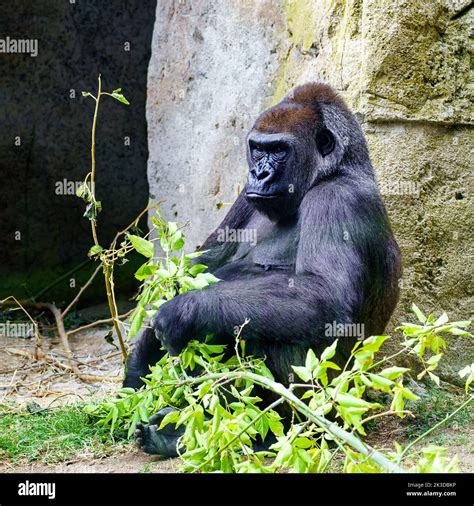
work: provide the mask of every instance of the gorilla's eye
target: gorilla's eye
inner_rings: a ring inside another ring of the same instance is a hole
[[[316,142],[318,149],[323,156],[327,156],[329,154],[334,150],[335,144],[334,136],[330,131],[326,129],[322,129],[316,136]]]
[[[258,161],[263,158],[269,156],[273,160],[277,162],[283,162],[289,154],[290,150],[290,146],[286,143],[278,141],[262,142],[264,143],[256,142],[250,139],[249,144],[250,152],[253,160]]]
[[[286,147],[284,146],[278,145],[273,148],[271,152],[272,156],[272,158],[278,161],[282,161],[287,157],[288,151]]]
[[[256,160],[258,160],[263,157],[266,153],[265,149],[262,146],[258,145],[252,143],[250,146],[251,152],[252,157]]]

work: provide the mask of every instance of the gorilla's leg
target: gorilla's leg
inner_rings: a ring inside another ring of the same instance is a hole
[[[176,429],[172,422],[158,431],[158,428],[165,415],[175,410],[171,406],[161,410],[150,418],[148,426],[141,423],[137,424],[134,435],[138,447],[146,453],[156,455],[160,455],[166,457],[178,457],[178,438],[183,435],[185,429],[183,425]]]
[[[144,383],[140,378],[149,374],[149,367],[155,365],[164,355],[166,351],[162,349],[162,345],[151,328],[146,328],[138,340],[131,355],[128,360],[127,365],[127,371],[123,386],[139,389]]]

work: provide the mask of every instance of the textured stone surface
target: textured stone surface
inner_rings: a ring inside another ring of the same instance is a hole
[[[473,95],[471,62],[473,13],[468,1],[376,0],[247,0],[242,2],[220,1],[167,2],[158,6],[149,75],[148,117],[150,154],[148,172],[151,191],[160,199],[166,199],[165,212],[181,222],[190,221],[190,247],[199,244],[221,219],[236,195],[238,186],[244,184],[246,167],[243,139],[258,112],[278,100],[295,85],[314,80],[324,81],[337,88],[358,116],[365,131],[380,184],[404,260],[401,300],[393,321],[398,322],[409,317],[409,306],[415,301],[426,311],[447,311],[450,317],[470,318],[473,309],[472,290],[472,189]],[[456,373],[474,354],[473,340],[452,337],[442,374],[445,379],[456,381]]]
[[[149,67],[147,113],[150,155],[148,169],[150,191],[160,200],[165,199],[164,207],[168,215],[183,223],[191,219],[192,225],[187,234],[190,245],[199,244],[212,230],[229,207],[224,203],[220,212],[216,209],[222,202],[231,203],[236,198],[239,185],[245,181],[244,139],[261,107],[265,98],[271,94],[271,81],[278,68],[278,55],[273,42],[284,29],[279,11],[271,1],[249,2],[211,2],[198,0],[191,2],[159,2],[153,40],[153,58]]]

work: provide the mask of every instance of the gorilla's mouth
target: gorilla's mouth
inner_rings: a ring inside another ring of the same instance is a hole
[[[282,193],[263,193],[251,191],[246,193],[247,198],[254,200],[263,199],[274,199],[282,195],[280,194]]]

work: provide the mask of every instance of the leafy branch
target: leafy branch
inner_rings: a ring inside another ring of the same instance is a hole
[[[121,88],[116,89],[111,93],[102,91],[101,75],[98,75],[98,90],[96,96],[89,92],[82,92],[83,96],[90,97],[95,101],[95,105],[91,133],[91,170],[87,175],[83,184],[78,191],[78,196],[84,199],[87,204],[86,210],[84,216],[88,218],[90,222],[94,245],[89,253],[92,256],[101,254],[104,250],[100,245],[97,233],[97,216],[102,208],[101,202],[97,201],[95,192],[96,170],[95,145],[96,143],[96,129],[100,100],[102,96],[109,96],[129,106],[128,100],[121,93]],[[100,256],[104,278],[107,298],[109,309],[120,346],[122,354],[123,362],[127,360],[128,353],[120,326],[114,290],[114,261],[109,259],[106,251]],[[114,242],[112,248],[116,245]],[[137,218],[134,222],[138,222]]]

